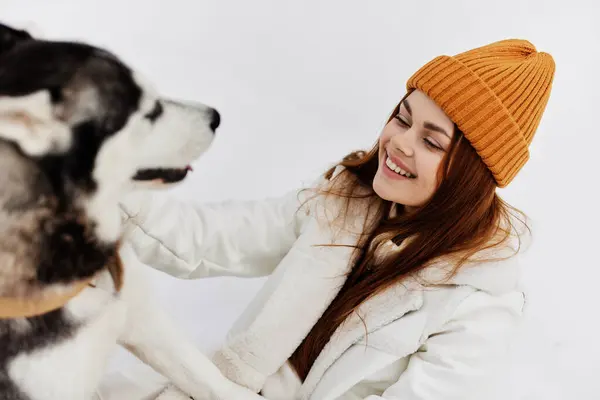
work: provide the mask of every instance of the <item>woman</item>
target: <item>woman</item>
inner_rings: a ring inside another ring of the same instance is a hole
[[[213,276],[271,276],[234,327],[225,345],[214,355],[214,361],[231,380],[259,392],[267,399],[486,399],[494,392],[485,392],[522,312],[525,298],[518,285],[519,215],[498,197],[495,188],[507,186],[527,161],[528,149],[548,101],[555,69],[553,58],[524,40],[504,40],[449,57],[440,56],[427,63],[407,81],[408,92],[395,109],[372,150],[350,154],[330,170],[314,186],[276,199],[218,204],[191,204],[136,195],[123,201],[123,209],[135,227],[128,238],[143,262],[174,276],[191,279]]]

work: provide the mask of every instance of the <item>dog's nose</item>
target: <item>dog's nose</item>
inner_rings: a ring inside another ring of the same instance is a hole
[[[214,109],[212,109],[211,117],[210,128],[214,131],[212,132],[216,131],[216,130],[220,124],[221,119],[220,115],[218,111]]]

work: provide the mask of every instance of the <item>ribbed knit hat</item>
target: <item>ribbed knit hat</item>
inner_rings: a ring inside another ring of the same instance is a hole
[[[510,183],[529,158],[528,148],[536,131],[549,98],[556,64],[550,54],[537,51],[531,43],[525,40],[511,39],[497,42],[452,56],[438,56],[418,70],[407,82],[407,89],[420,89],[439,105],[465,135],[492,173],[499,187],[505,187]]]

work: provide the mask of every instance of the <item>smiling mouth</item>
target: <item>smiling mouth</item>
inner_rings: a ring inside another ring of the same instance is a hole
[[[158,168],[144,169],[138,170],[132,179],[136,181],[154,181],[158,180],[164,183],[176,183],[181,181],[185,179],[188,173],[193,170],[189,165],[183,168]]]
[[[416,177],[415,175],[407,171],[406,171],[395,164],[387,154],[386,155],[385,165],[392,171],[399,175],[403,176],[410,179],[415,179]]]

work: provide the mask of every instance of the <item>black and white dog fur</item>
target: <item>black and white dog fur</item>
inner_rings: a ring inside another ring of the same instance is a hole
[[[95,276],[92,283],[58,310],[27,318],[0,319],[0,400],[88,400],[94,395],[110,354],[120,344],[195,399],[258,399],[262,397],[227,380],[214,365],[173,326],[152,301],[153,294],[145,288],[135,256],[126,244],[118,250],[122,229],[119,199],[139,184],[175,183],[184,179],[191,163],[209,147],[220,117],[214,109],[198,104],[185,104],[161,98],[149,84],[111,53],[82,43],[47,41],[31,37],[27,32],[0,25],[0,297],[29,296],[43,291],[59,293],[75,281]],[[122,289],[118,290],[105,266],[119,252],[124,267]],[[188,398],[173,391],[162,398]]]

